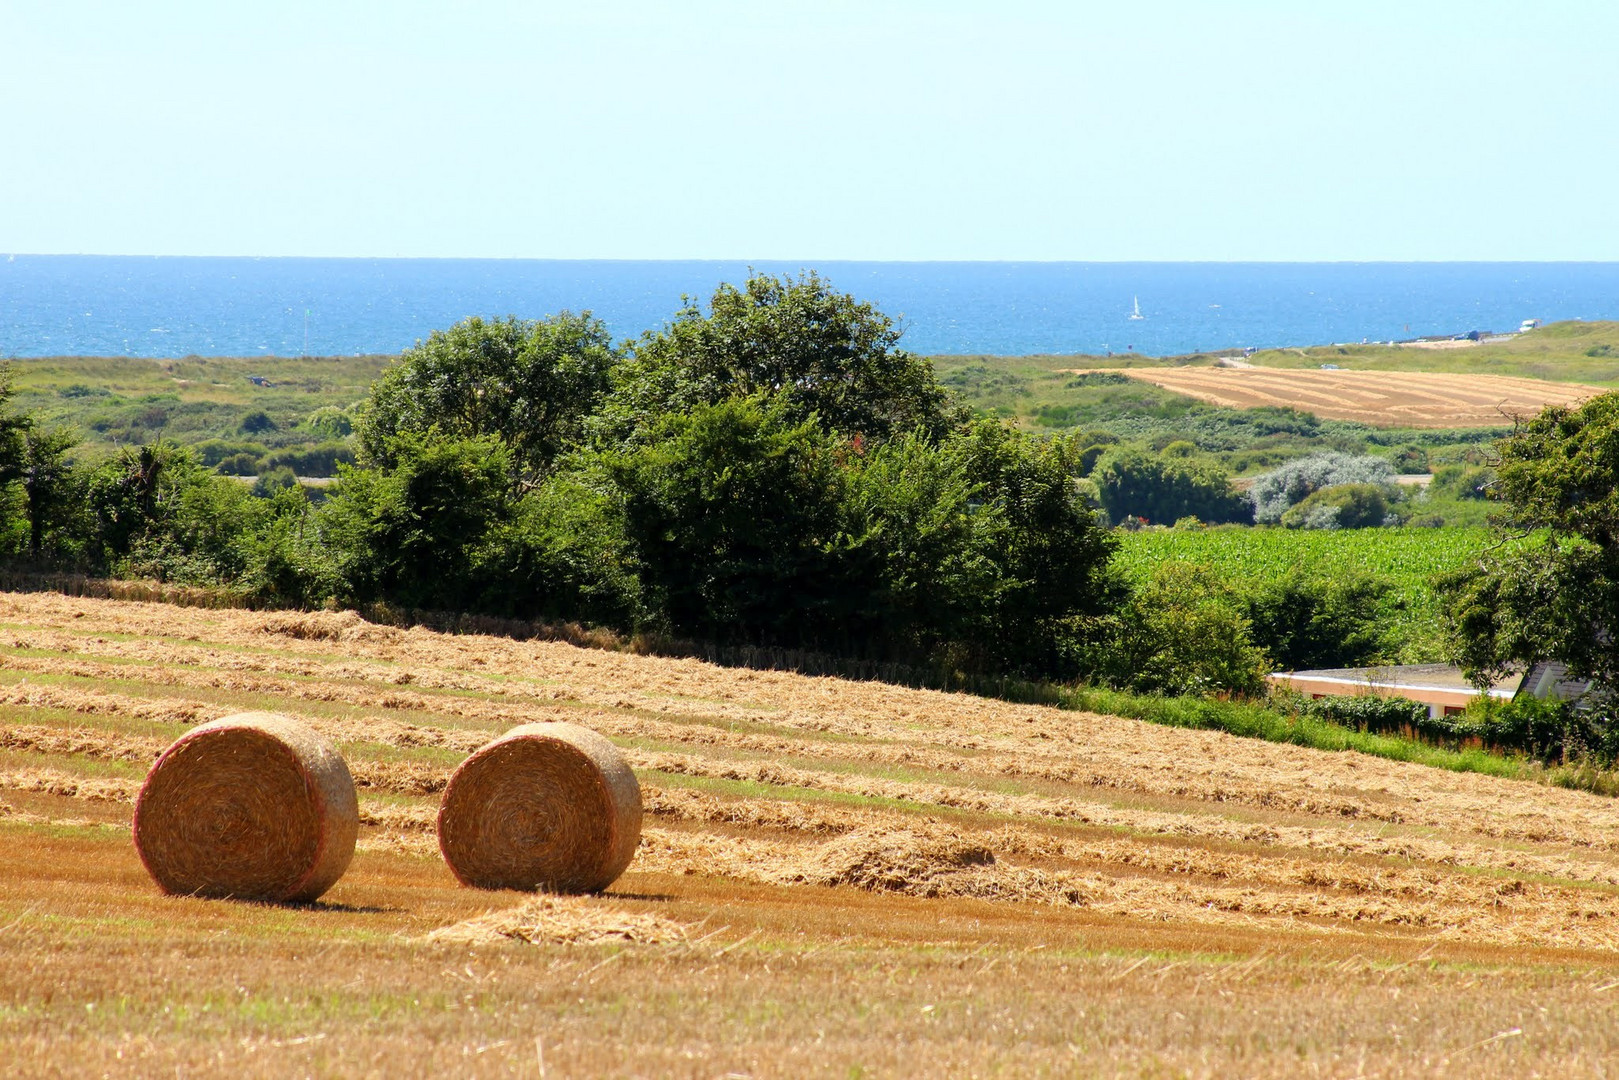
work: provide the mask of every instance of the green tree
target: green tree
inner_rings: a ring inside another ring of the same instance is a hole
[[[1113,631],[1098,651],[1095,672],[1110,682],[1140,691],[1173,694],[1197,694],[1217,691],[1249,695],[1261,692],[1268,661],[1262,649],[1255,645],[1241,598],[1216,572],[1206,566],[1175,562],[1160,564],[1147,582],[1135,590],[1113,618]]]
[[[1386,523],[1390,513],[1389,500],[1382,486],[1364,483],[1346,483],[1323,488],[1310,494],[1282,514],[1280,524],[1288,528],[1321,528],[1328,529],[1378,527]]]
[[[431,430],[423,435],[405,434],[390,441],[387,454],[395,464],[387,468],[341,467],[338,489],[316,512],[320,541],[330,552],[341,601],[350,602],[385,599],[411,607],[445,610],[474,610],[483,588],[491,533],[510,516],[509,452],[496,437],[450,438]]]
[[[991,621],[971,644],[982,670],[1016,671],[1032,675],[1067,677],[1077,673],[1075,646],[1091,621],[1111,610],[1120,597],[1108,567],[1116,542],[1080,497],[1061,448],[1020,433],[996,421],[981,420],[957,435],[968,458],[968,474],[982,484],[978,511],[993,514],[992,524],[1001,531],[995,542],[996,586],[986,599],[993,604]]]
[[[901,331],[871,305],[835,291],[812,271],[794,279],[753,273],[741,289],[724,283],[713,293],[706,315],[691,298],[667,327],[644,335],[616,374],[614,392],[605,410],[603,430],[613,442],[631,438],[666,412],[683,412],[729,399],[763,394],[782,399],[791,422],[815,421],[828,430],[876,442],[919,428],[938,436],[961,418],[935,379],[931,363],[898,348]]]
[[[688,413],[667,413],[631,448],[600,453],[589,465],[610,485],[622,506],[627,533],[637,552],[650,601],[673,632],[712,639],[793,645],[815,640],[840,596],[830,551],[837,534],[840,478],[831,441],[808,420],[791,420],[785,402],[754,397],[697,405]]]
[[[82,504],[82,480],[68,456],[77,441],[71,433],[60,429],[49,431],[33,427],[23,434],[23,459],[19,471],[29,529],[29,555],[37,563],[46,552],[48,535],[77,518]]]
[[[530,618],[540,615],[626,629],[637,628],[651,619],[643,594],[640,557],[629,537],[617,492],[596,482],[589,473],[560,469],[516,502],[509,521],[498,525],[490,541],[484,592],[479,601],[480,609],[493,614]]]
[[[31,420],[27,416],[13,412],[9,406],[14,393],[14,375],[10,362],[0,362],[0,538],[13,530],[13,508],[12,485],[22,477],[26,457],[25,437],[32,427]]]
[[[1001,598],[1000,558],[1005,525],[1001,515],[985,504],[985,484],[972,475],[973,457],[968,439],[953,436],[939,445],[913,433],[850,458],[844,501],[846,540],[842,551],[854,592],[847,621],[852,643],[891,658],[920,664],[966,657],[968,646],[990,630]]]
[[[85,504],[94,521],[93,564],[116,575],[146,577],[197,585],[235,584],[246,564],[242,540],[257,528],[263,516],[263,500],[253,498],[241,484],[205,469],[185,447],[161,441],[125,450],[89,473],[85,488]]]
[[[1590,677],[1610,691],[1619,685],[1619,393],[1593,398],[1577,408],[1553,406],[1519,425],[1497,448],[1496,478],[1488,492],[1498,503],[1502,542],[1475,565],[1446,578],[1440,585],[1450,600],[1448,612],[1456,656],[1480,681],[1498,677],[1511,668],[1546,659],[1566,662],[1576,677]]]
[[[619,359],[604,323],[587,314],[563,313],[541,320],[469,318],[406,351],[375,383],[360,416],[359,440],[369,460],[390,468],[397,464],[401,436],[422,436],[436,427],[441,436],[460,439],[492,437],[506,448],[514,480],[532,484],[581,436],[585,418],[596,410],[608,388],[610,372]]]
[[[1393,587],[1389,581],[1349,569],[1338,568],[1327,574],[1313,573],[1297,567],[1284,576],[1267,581],[1241,597],[1253,643],[1265,651],[1278,668],[1286,670],[1355,666],[1386,661],[1383,625],[1384,606]]]
[[[1115,523],[1132,514],[1151,522],[1171,523],[1189,515],[1209,523],[1227,523],[1251,520],[1251,509],[1245,499],[1233,489],[1228,475],[1216,467],[1183,458],[1152,457],[1137,449],[1115,449],[1101,456],[1089,476],[1098,488],[1100,501]]]

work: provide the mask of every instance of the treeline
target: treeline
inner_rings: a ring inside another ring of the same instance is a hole
[[[222,439],[185,448],[158,440],[98,462],[75,462],[71,437],[9,413],[0,447],[0,546],[12,565],[227,589],[251,603],[304,607],[377,605],[590,624],[730,646],[804,650],[955,675],[1089,680],[1147,691],[1261,693],[1266,669],[1380,661],[1398,649],[1376,629],[1387,583],[1300,573],[1244,591],[1198,567],[1172,565],[1133,588],[1111,567],[1111,524],[1136,517],[1247,520],[1361,478],[1358,458],[1290,469],[1245,497],[1188,442],[1151,450],[1097,432],[1038,438],[969,414],[935,380],[931,364],[898,348],[899,331],[880,313],[809,274],[795,281],[757,275],[630,343],[614,343],[599,320],[567,313],[539,321],[472,319],[430,337],[387,369],[356,414],[329,408],[316,417],[339,483],[311,498],[288,464],[248,485],[230,476],[253,450]],[[261,437],[274,423],[260,416],[242,434]]]
[[[151,442],[98,462],[76,462],[72,437],[7,412],[0,457],[0,553],[14,566],[226,589],[254,604],[300,607],[377,605],[524,619],[563,620],[726,646],[807,651],[931,672],[936,681],[1006,676],[1099,682],[1157,692],[1261,692],[1267,668],[1382,658],[1377,583],[1298,575],[1246,596],[1195,568],[1174,566],[1134,589],[1111,564],[1110,508],[1135,465],[1132,450],[1071,437],[1035,437],[970,413],[938,386],[929,363],[898,348],[899,332],[885,316],[809,274],[793,281],[757,275],[630,343],[614,343],[599,320],[569,312],[539,321],[471,319],[430,337],[386,369],[355,417],[331,416],[338,483],[312,494],[287,475],[262,474],[251,486],[230,475],[233,447]],[[1237,508],[1250,503],[1189,465],[1168,469],[1169,484]]]
[[[471,319],[431,336],[387,368],[359,409],[319,416],[338,481],[311,494],[288,466],[247,483],[221,469],[239,449],[152,441],[99,459],[78,456],[74,436],[10,409],[10,384],[0,382],[0,560],[8,574],[51,571],[219,589],[259,606],[403,608],[519,620],[568,621],[744,652],[801,652],[922,672],[933,685],[987,685],[989,679],[1083,681],[1155,694],[1262,694],[1266,670],[1383,663],[1399,653],[1384,624],[1391,583],[1334,567],[1297,570],[1260,583],[1232,584],[1199,565],[1168,562],[1134,585],[1112,565],[1117,522],[1249,520],[1317,529],[1385,523],[1405,511],[1388,459],[1330,452],[1283,463],[1240,494],[1191,442],[1142,447],[1101,432],[1039,438],[973,415],[940,387],[928,362],[902,350],[892,321],[810,273],[794,280],[755,275],[632,342],[614,342],[598,319],[566,312],[540,321]],[[1600,398],[1578,414],[1553,411],[1503,444],[1500,482],[1517,528],[1564,530],[1569,542],[1502,556],[1449,582],[1460,653],[1481,676],[1550,656],[1612,684],[1613,527],[1612,401]],[[1603,448],[1601,488],[1581,487],[1589,468],[1548,466],[1575,435]],[[1523,734],[1493,718],[1490,729],[1545,754],[1551,723],[1536,715]],[[1433,481],[1479,497],[1495,476],[1461,470]],[[1546,508],[1540,495],[1566,481],[1568,510]],[[1586,731],[1578,745],[1609,747]]]
[[[1190,440],[1172,440],[1155,449],[1149,444],[1125,443],[1109,430],[1094,430],[1059,436],[1075,448],[1072,457],[1091,497],[1117,524],[1254,524],[1323,530],[1411,525],[1483,524],[1485,494],[1496,476],[1488,467],[1456,463],[1438,466],[1427,486],[1405,486],[1396,481],[1397,468],[1428,473],[1428,460],[1419,447],[1408,447],[1391,457],[1326,449],[1295,457],[1250,479],[1247,492],[1236,491],[1230,471]]]
[[[15,565],[230,588],[263,603],[308,606],[376,603],[523,618],[557,618],[732,644],[798,648],[968,672],[1076,676],[1123,593],[1108,566],[1113,541],[1077,493],[1061,448],[967,416],[935,382],[929,363],[900,350],[892,322],[811,274],[794,281],[756,275],[740,288],[721,286],[705,311],[690,303],[670,324],[630,344],[615,344],[597,319],[566,313],[540,321],[469,319],[410,350],[376,383],[353,432],[357,464],[338,464],[339,482],[318,502],[299,484],[249,486],[220,474],[195,452],[157,441],[94,464],[74,461],[72,438],[9,413],[3,438],[4,556]]]

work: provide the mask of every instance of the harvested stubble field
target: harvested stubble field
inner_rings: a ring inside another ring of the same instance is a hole
[[[353,615],[213,611],[34,594],[0,594],[0,1060],[22,1075],[806,1075],[1455,1076],[1610,1076],[1619,1057],[1619,803],[1583,793],[971,697],[516,641],[377,627]],[[317,905],[293,907],[163,897],[141,869],[129,839],[131,801],[155,753],[196,722],[248,709],[276,709],[305,721],[342,746],[360,787],[361,841],[351,870]],[[438,855],[431,826],[445,779],[469,752],[518,723],[556,719],[592,726],[627,753],[642,783],[649,818],[631,870],[601,898],[550,898],[459,889]]]
[[[1510,426],[1515,415],[1537,413],[1547,404],[1571,404],[1605,392],[1603,388],[1572,383],[1496,375],[1394,371],[1328,371],[1253,367],[1227,368],[1189,367],[1144,367],[1111,369],[1121,374],[1218,406],[1234,408],[1291,407],[1328,419],[1354,421],[1372,425],[1420,428]]]

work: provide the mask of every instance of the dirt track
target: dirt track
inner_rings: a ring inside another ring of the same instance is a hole
[[[1120,368],[1117,372],[1212,404],[1233,408],[1292,407],[1324,417],[1382,426],[1450,428],[1510,425],[1515,414],[1533,414],[1548,404],[1569,404],[1606,392],[1598,387],[1508,376],[1390,371],[1342,371],[1275,369],[1249,366],[1238,368]]]

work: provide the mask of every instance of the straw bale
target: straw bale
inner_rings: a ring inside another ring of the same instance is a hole
[[[134,816],[134,841],[143,863],[162,889],[170,894],[291,902],[312,902],[338,880],[351,860],[359,827],[355,786],[344,760],[326,740],[299,722],[273,713],[249,712],[230,716],[197,726],[170,746],[153,766],[137,798]]]
[[[445,788],[438,820],[439,849],[459,881],[479,888],[509,888],[564,893],[595,892],[606,888],[623,872],[633,856],[641,833],[642,805],[639,784],[620,752],[605,738],[576,724],[560,722],[521,725],[477,751],[458,768]]]
[[[428,942],[479,945],[516,941],[535,944],[593,945],[623,943],[650,944],[677,943],[686,940],[688,929],[685,925],[654,913],[632,911],[608,905],[594,898],[541,895],[509,909],[498,911],[443,927],[428,934],[422,939]]]

